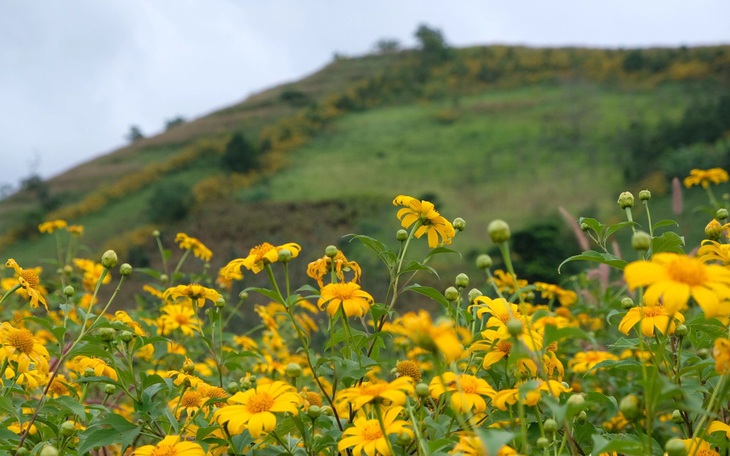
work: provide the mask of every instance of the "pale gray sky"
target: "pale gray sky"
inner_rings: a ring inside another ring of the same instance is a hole
[[[350,56],[366,53],[379,38],[396,38],[405,46],[414,46],[413,33],[420,22],[441,29],[450,45],[459,46],[478,44],[576,45],[609,47],[666,46],[730,43],[730,0],[628,0],[478,1],[406,0],[396,1],[274,0],[270,1],[200,0],[66,0],[62,1],[0,0],[0,182],[16,185],[21,178],[28,176],[33,166],[45,178],[121,146],[131,124],[138,124],[147,136],[162,130],[165,120],[178,115],[191,119],[241,100],[256,91],[312,73],[330,61],[335,52]]]

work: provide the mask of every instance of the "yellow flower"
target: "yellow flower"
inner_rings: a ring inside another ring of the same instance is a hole
[[[571,290],[566,290],[556,285],[540,282],[535,282],[534,285],[541,293],[541,297],[551,301],[555,299],[563,306],[569,306],[573,304],[577,301],[577,293]]]
[[[730,373],[730,340],[723,338],[719,338],[714,341],[713,356],[715,360],[716,371],[722,375]]]
[[[521,279],[516,279],[510,274],[500,269],[494,270],[494,275],[489,281],[495,285],[501,291],[506,294],[513,294],[519,289],[527,286],[529,281]]]
[[[696,456],[720,456],[720,453],[719,453],[713,449],[709,442],[706,441],[699,438],[695,438],[691,439],[683,439],[682,441],[684,442],[687,449],[687,455]]]
[[[257,274],[263,270],[265,265],[277,262],[279,259],[279,251],[286,250],[291,253],[291,258],[297,257],[302,248],[297,243],[289,243],[278,246],[265,242],[249,250],[249,255],[245,258],[234,259],[227,264],[223,269],[223,276],[227,278],[234,278],[241,273],[241,266]]]
[[[37,308],[39,301],[48,310],[47,303],[44,296],[45,290],[40,283],[40,279],[37,272],[31,269],[22,269],[13,258],[7,260],[5,267],[14,269],[18,277],[17,278],[19,284],[28,296],[31,308]]]
[[[47,372],[50,355],[46,349],[33,335],[28,329],[14,327],[10,322],[3,322],[0,326],[0,341],[3,345],[0,349],[0,362],[11,361],[17,363],[17,370],[22,373],[29,371],[32,363],[36,369]]]
[[[412,378],[414,382],[419,382],[421,379],[421,369],[418,362],[411,360],[404,360],[396,362],[396,372],[399,377],[408,377]]]
[[[97,358],[93,358],[85,356],[78,356],[67,363],[67,368],[71,371],[75,371],[79,377],[85,376],[87,370],[93,371],[93,375],[98,377],[101,376],[109,377],[113,380],[118,380],[118,378],[116,370],[109,366],[107,364],[104,360]]]
[[[170,304],[161,308],[162,315],[159,318],[158,322],[159,332],[166,336],[170,334],[176,329],[180,328],[183,334],[187,336],[194,336],[196,331],[201,331],[201,325],[194,308],[188,305]]]
[[[408,228],[417,222],[420,224],[413,235],[418,239],[427,233],[428,244],[431,249],[443,244],[450,244],[455,235],[455,230],[450,222],[440,215],[435,209],[433,204],[424,200],[420,201],[409,196],[399,195],[394,199],[393,204],[397,206],[406,206],[397,212],[397,217],[401,222],[403,228]]]
[[[180,436],[167,436],[155,445],[146,445],[138,448],[133,451],[132,456],[205,456],[205,452],[199,444],[194,442],[182,441]]]
[[[452,321],[441,321],[435,326],[428,312],[421,309],[417,314],[413,312],[409,312],[398,318],[392,323],[385,323],[383,330],[389,332],[405,336],[418,347],[434,352],[441,353],[448,363],[459,360],[465,352],[464,347],[460,339],[464,340],[468,339],[468,333],[455,328]]]
[[[66,396],[71,395],[71,391],[69,388],[70,383],[66,380],[65,376],[61,374],[57,374],[52,381],[50,386],[48,390],[48,394],[52,397],[55,398],[62,396]]]
[[[212,251],[205,246],[198,238],[190,237],[184,233],[178,233],[174,241],[179,244],[179,248],[185,250],[192,250],[195,257],[207,262],[212,258]]]
[[[325,307],[329,315],[333,317],[342,308],[347,317],[355,316],[362,317],[370,308],[374,298],[368,293],[361,289],[359,285],[353,282],[346,282],[344,283],[331,283],[323,287],[320,292],[320,297],[317,304],[320,309]]]
[[[730,264],[730,244],[721,244],[715,241],[709,240],[703,240],[697,254],[701,259],[704,262],[715,260],[722,262],[726,266]]]
[[[493,405],[500,410],[505,411],[510,405],[514,405],[520,399],[526,406],[535,406],[540,400],[542,396],[542,392],[546,392],[557,398],[562,393],[570,392],[572,389],[563,385],[562,382],[553,379],[545,381],[541,380],[532,380],[531,383],[534,387],[525,391],[519,391],[523,388],[518,387],[510,389],[501,390],[496,393],[492,399]]]
[[[480,413],[486,411],[486,403],[484,396],[493,398],[495,394],[495,390],[483,379],[467,374],[456,375],[452,372],[446,372],[442,376],[433,378],[429,385],[429,391],[432,398],[437,399],[447,392],[451,393],[450,400],[450,406],[452,410],[464,413]]]
[[[720,432],[720,431],[725,433],[727,438],[730,438],[730,425],[727,424],[721,421],[715,420],[710,425],[707,430],[707,434],[712,434],[716,432]]]
[[[66,228],[68,232],[77,237],[79,237],[83,236],[84,232],[84,226],[80,225],[70,225]]]
[[[360,266],[354,261],[349,261],[339,249],[333,258],[326,255],[319,259],[309,263],[307,270],[307,275],[317,281],[320,287],[324,287],[322,278],[334,270],[335,273],[341,282],[345,282],[344,272],[349,271],[353,271],[353,277],[352,282],[358,282],[362,274]]]
[[[405,404],[408,394],[414,394],[413,378],[408,377],[400,377],[390,382],[365,382],[359,386],[347,388],[338,393],[337,398],[337,402],[341,404],[345,403],[352,406],[353,410],[358,410],[366,404],[375,402],[382,403],[387,406],[399,406]]]
[[[178,419],[184,411],[189,419],[204,406],[206,399],[199,391],[192,389],[188,389],[181,396],[173,398],[168,404],[170,408]]]
[[[690,171],[690,175],[684,179],[684,185],[688,188],[695,185],[702,185],[703,188],[708,188],[710,183],[719,184],[723,182],[727,182],[729,179],[728,173],[721,168],[711,168],[713,169],[706,170],[694,169]]]
[[[215,421],[222,425],[233,435],[241,434],[247,428],[253,438],[257,438],[268,432],[273,431],[276,427],[276,416],[273,414],[286,412],[294,415],[298,414],[298,407],[302,401],[301,396],[297,393],[295,388],[282,381],[274,381],[267,384],[261,384],[244,392],[238,392],[228,399],[229,405],[215,412],[214,417]]]
[[[67,227],[67,222],[64,220],[54,220],[52,221],[48,221],[40,224],[38,228],[40,233],[52,233],[58,229],[62,229]]]
[[[644,301],[649,305],[655,306],[662,302],[668,315],[672,315],[686,306],[690,296],[699,304],[708,318],[725,314],[721,304],[722,300],[730,297],[730,270],[718,265],[706,265],[699,259],[673,253],[656,253],[650,261],[638,261],[628,264],[624,270],[624,277],[630,289],[635,289],[640,286],[648,286],[645,292]]]
[[[163,298],[167,300],[171,299],[176,300],[182,298],[188,299],[199,307],[203,307],[206,299],[207,299],[214,303],[222,297],[216,290],[208,288],[198,284],[191,284],[187,285],[179,285],[175,287],[168,288],[163,294]]]
[[[78,258],[73,260],[73,263],[84,272],[82,282],[83,288],[89,291],[94,290],[99,279],[105,269],[102,265],[91,260]],[[111,280],[111,274],[107,273],[102,283],[107,285]]]
[[[631,329],[641,321],[641,332],[647,337],[653,337],[655,329],[663,334],[668,331],[669,334],[673,334],[675,330],[677,321],[683,324],[684,318],[680,312],[676,313],[672,316],[668,315],[663,306],[638,306],[630,309],[622,319],[618,328],[623,334],[628,334]]]
[[[163,292],[152,286],[148,284],[146,284],[142,286],[144,292],[145,291],[156,298],[163,299],[164,297]]]
[[[353,425],[345,430],[338,445],[338,451],[343,452],[349,448],[353,448],[352,453],[354,455],[360,456],[364,453],[368,456],[382,455],[387,456],[391,455],[390,446],[387,440],[389,435],[399,435],[404,433],[413,438],[413,432],[408,426],[408,421],[396,419],[403,409],[402,407],[392,407],[385,411],[382,418],[382,426],[378,419],[368,419],[362,416],[355,418]]]
[[[462,432],[459,436],[459,441],[453,449],[448,453],[463,456],[488,456],[487,450],[482,439],[472,433]],[[506,445],[498,450],[497,456],[516,456],[519,454],[512,448]]]
[[[573,359],[569,361],[568,366],[575,373],[586,373],[592,369],[601,362],[607,360],[619,360],[617,356],[605,351],[587,351],[583,352],[579,352],[574,355]]]

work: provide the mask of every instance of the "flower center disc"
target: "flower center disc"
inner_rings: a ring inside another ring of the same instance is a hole
[[[247,404],[248,409],[252,413],[258,413],[270,410],[274,403],[274,400],[268,394],[264,393],[258,393],[250,398]]]
[[[28,354],[32,352],[34,344],[34,340],[32,334],[29,330],[25,329],[21,329],[8,336],[8,343],[23,353]]]
[[[678,257],[677,259],[668,265],[668,274],[672,280],[693,286],[703,285],[707,280],[707,272],[704,264],[691,258],[683,257]]]

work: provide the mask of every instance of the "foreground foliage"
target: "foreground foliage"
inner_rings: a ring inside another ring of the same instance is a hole
[[[628,220],[612,225],[583,217],[575,234],[593,242],[594,248],[565,261],[593,261],[595,267],[560,284],[521,280],[511,254],[509,224],[496,219],[486,228],[490,239],[499,248],[506,270],[492,270],[492,258],[481,254],[476,263],[486,276],[475,281],[460,273],[444,292],[418,284],[419,277],[438,273],[429,263],[438,255],[450,255],[467,223],[459,217],[450,222],[429,202],[399,194],[393,201],[400,226],[392,245],[362,235],[347,235],[348,240],[362,244],[380,259],[390,279],[385,296],[374,296],[360,286],[360,278],[369,272],[333,245],[306,266],[311,284],[291,284],[290,268],[304,268],[305,253],[295,241],[277,246],[261,240],[245,258],[233,259],[212,278],[207,265],[214,253],[199,240],[180,232],[175,239],[181,251],[173,268],[172,254],[154,232],[163,261],[162,270],[136,269],[150,279],[140,292],[136,309],[114,300],[133,268],[126,263],[117,268],[117,254],[108,250],[99,263],[78,256],[83,228],[56,219],[38,227],[59,241],[54,275],[7,258],[2,283],[0,427],[0,454],[98,454],[173,455],[272,454],[312,455],[567,454],[720,454],[729,450],[730,288],[727,210],[719,204],[711,188],[728,180],[725,170],[694,170],[684,184],[706,188],[714,217],[706,227],[707,239],[689,256],[672,220],[651,222],[650,191],[620,194],[619,203]],[[635,262],[609,250],[609,240],[630,230]],[[231,295],[232,286],[252,274],[266,274],[271,285]],[[406,310],[416,296],[437,302],[442,314]],[[188,275],[179,271],[186,261],[199,261],[201,273]],[[414,243],[429,245],[424,258],[413,258]],[[634,220],[633,206],[646,208],[641,222]]]

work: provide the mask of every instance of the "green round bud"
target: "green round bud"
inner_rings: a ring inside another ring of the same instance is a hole
[[[135,334],[129,331],[120,331],[120,338],[123,342],[127,343],[131,342],[134,338]]]
[[[632,208],[634,204],[634,197],[632,193],[627,191],[624,192],[623,192],[619,195],[618,202],[619,206],[623,209],[628,208]]]
[[[686,336],[689,332],[689,328],[684,324],[683,323],[676,326],[675,333],[677,336],[682,337]]]
[[[554,419],[550,418],[544,421],[543,425],[545,432],[554,433],[558,431],[558,424]]]
[[[94,369],[92,368],[86,368],[83,373],[83,377],[93,377],[96,375]]]
[[[627,309],[633,308],[635,304],[632,298],[630,297],[623,297],[621,301],[621,306],[625,309],[629,310]]]
[[[539,437],[536,442],[536,446],[541,449],[547,448],[550,444],[550,441],[545,437]]]
[[[65,288],[64,286],[63,292],[65,296],[70,297],[74,296],[75,292],[74,286],[68,285]]]
[[[576,421],[580,424],[584,424],[587,419],[587,414],[585,410],[581,410],[576,417]]]
[[[291,378],[296,378],[302,375],[302,370],[301,366],[297,363],[290,363],[286,366],[285,371],[286,375],[290,377]]]
[[[524,298],[526,302],[527,302],[533,303],[536,297],[534,291],[530,290],[524,294]]]
[[[64,275],[70,275],[73,273],[74,269],[71,265],[67,265],[63,267],[63,271]]]
[[[396,443],[401,446],[406,446],[410,445],[413,441],[413,436],[408,432],[401,432],[397,437]]]
[[[444,296],[448,301],[453,302],[457,300],[459,296],[459,293],[457,289],[453,287],[449,287],[444,291]]]
[[[321,409],[322,409],[322,413],[326,416],[333,416],[334,413],[333,412],[332,408],[329,406],[322,406]]]
[[[590,229],[590,225],[584,222],[580,224],[580,229],[585,232],[589,231]]]
[[[455,230],[460,232],[464,230],[466,225],[466,223],[464,219],[460,217],[458,217],[453,220],[452,224]]]
[[[27,448],[23,447],[17,449],[15,455],[18,456],[29,456],[30,452]]]
[[[55,446],[51,445],[45,445],[42,449],[39,454],[39,456],[58,456],[59,452],[57,448]]]
[[[674,410],[672,413],[672,421],[676,424],[680,424],[684,422],[684,419],[680,410]]]
[[[253,382],[250,379],[246,378],[242,378],[240,384],[241,388],[245,389],[243,390],[247,390],[249,389],[253,386]]]
[[[489,236],[492,241],[493,242],[498,244],[509,240],[511,236],[510,228],[506,221],[500,219],[496,219],[489,223],[487,230]]]
[[[112,384],[105,384],[104,389],[105,394],[108,395],[114,394],[116,391],[116,385]]]
[[[307,414],[310,418],[315,419],[322,415],[322,408],[316,405],[310,405],[307,410]]]
[[[651,193],[648,189],[644,189],[640,191],[638,195],[640,200],[643,201],[647,201],[651,199]]]
[[[164,284],[166,284],[169,280],[169,278],[167,274],[161,274],[159,277],[160,282]]]
[[[651,247],[652,237],[647,233],[643,231],[636,231],[633,235],[631,240],[632,246],[635,250],[640,251],[647,251]]]
[[[331,258],[333,258],[337,255],[338,251],[337,247],[333,245],[328,245],[325,249],[325,255]]]
[[[76,429],[76,424],[72,421],[68,420],[68,421],[63,422],[60,427],[60,431],[61,435],[67,437],[73,435]]]
[[[132,266],[128,263],[123,263],[120,267],[120,274],[123,276],[130,276],[133,270]]]
[[[665,446],[666,456],[686,456],[688,451],[686,444],[682,440],[678,438],[671,438],[666,442]]]
[[[462,273],[461,273],[456,276],[455,283],[456,287],[461,288],[461,289],[466,288],[469,284],[469,278],[466,274]]]
[[[524,330],[524,326],[522,321],[518,319],[513,318],[508,321],[506,326],[508,332],[512,337],[516,337],[522,334],[523,330]]]
[[[292,252],[288,249],[281,249],[278,253],[278,261],[284,263],[289,262],[292,258]]]
[[[415,388],[415,391],[418,397],[428,397],[430,393],[428,384],[424,383],[418,383]]]
[[[399,229],[396,234],[396,238],[399,242],[403,242],[407,240],[408,238],[408,233],[407,231],[403,229]]]
[[[227,390],[230,394],[234,394],[240,391],[240,385],[236,382],[229,382],[226,388]]]
[[[216,300],[214,304],[216,308],[221,308],[225,307],[226,303],[225,298],[224,298],[221,296]]]
[[[469,291],[467,296],[468,300],[471,304],[475,299],[481,296],[482,296],[482,292],[478,289],[474,288]]]
[[[238,296],[241,301],[246,301],[248,298],[249,297],[248,292],[245,291],[241,291]]]
[[[710,352],[708,349],[704,348],[701,348],[696,351],[697,356],[701,358],[702,359],[706,359],[710,356]]]
[[[486,254],[481,254],[477,257],[476,262],[476,266],[481,270],[485,270],[491,268],[493,264],[493,261],[490,255]]]
[[[623,397],[619,404],[619,409],[624,416],[628,421],[633,421],[640,417],[640,404],[639,400],[637,396],[633,394],[626,395],[628,396]]]
[[[728,218],[729,214],[727,209],[725,208],[721,208],[716,211],[716,213],[715,218],[720,221],[722,221]]]
[[[585,405],[585,400],[583,395],[576,393],[569,396],[566,403],[568,412],[571,415],[575,415],[579,413],[583,409]]]
[[[111,269],[115,267],[118,262],[118,258],[116,252],[112,250],[108,250],[102,255],[101,262],[102,266],[107,269]]]
[[[160,236],[160,231],[158,230],[153,230],[152,235],[156,238]]]
[[[101,328],[98,330],[98,334],[102,341],[106,342],[110,342],[114,340],[116,336],[116,330],[110,327],[104,327],[106,328]]]

